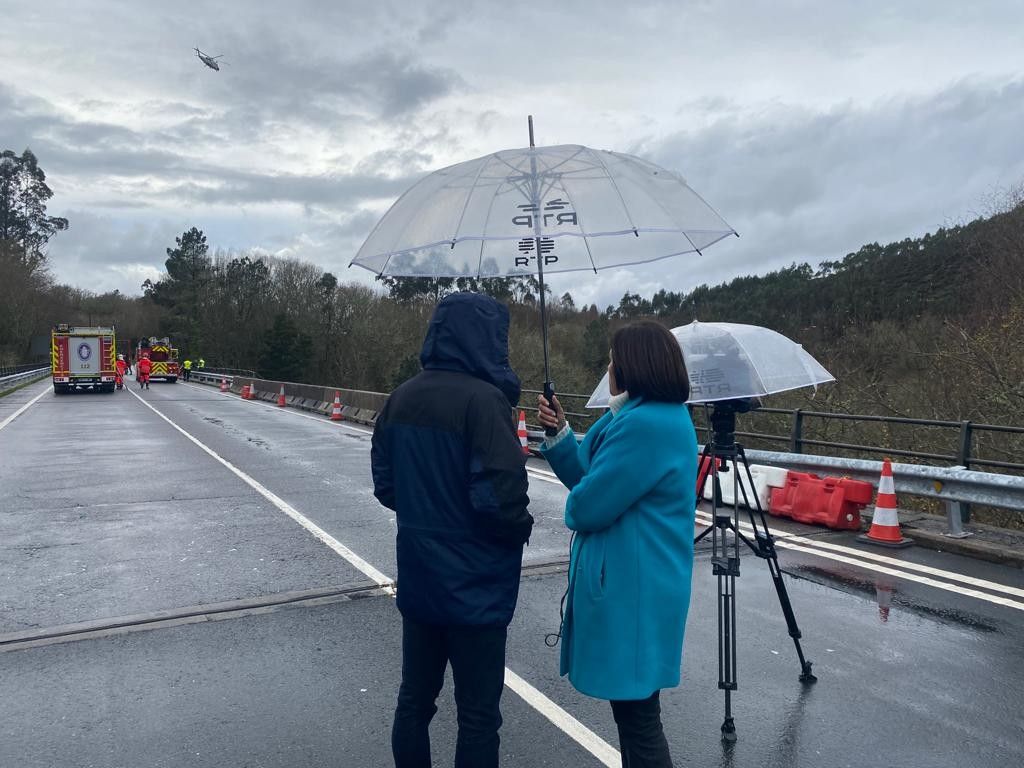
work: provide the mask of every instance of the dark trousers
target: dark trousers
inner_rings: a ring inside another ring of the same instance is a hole
[[[504,671],[507,627],[465,627],[425,625],[403,617],[403,649],[402,678],[392,733],[392,749],[397,768],[430,768],[431,763],[428,727],[437,709],[435,701],[443,685],[446,666],[451,663],[454,682],[454,696],[457,706],[458,732],[454,768],[497,768],[500,742],[498,732],[502,722],[499,705],[504,683]]]
[[[657,691],[645,700],[629,701],[610,701],[612,711],[618,729],[623,768],[673,768],[666,739],[662,727],[659,695],[661,691]]]

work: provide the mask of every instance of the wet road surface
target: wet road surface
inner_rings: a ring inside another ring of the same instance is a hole
[[[399,618],[392,599],[360,565],[394,576],[394,520],[371,496],[368,430],[228,396],[200,386],[153,384],[150,391],[55,397],[44,382],[0,399],[0,424],[41,393],[42,397],[0,429],[0,731],[0,766],[386,766],[390,763],[389,727],[398,680]],[[699,549],[680,688],[663,693],[664,723],[677,766],[1016,766],[1024,764],[1022,737],[1024,581],[1021,571],[921,549],[877,551],[856,543],[850,534],[780,525],[799,539],[780,538],[779,558],[818,683],[805,688],[765,563],[745,556],[738,585],[739,683],[733,706],[740,740],[730,748],[719,741],[723,696],[717,688],[716,586],[705,546]],[[557,627],[568,537],[560,521],[565,492],[531,459],[531,510],[537,519],[509,644],[508,667],[523,680],[529,702],[508,688],[503,699],[502,764],[511,766],[614,765],[615,729],[607,703],[582,697],[557,675],[557,650],[544,642]],[[436,765],[451,764],[455,725],[449,685],[432,729]],[[317,540],[316,529],[342,548]]]

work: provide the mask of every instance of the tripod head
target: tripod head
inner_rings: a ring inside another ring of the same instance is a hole
[[[736,444],[735,437],[737,413],[746,413],[760,408],[761,404],[760,400],[756,398],[738,398],[713,402],[708,416],[712,433],[712,444],[717,455],[728,455],[735,452]]]

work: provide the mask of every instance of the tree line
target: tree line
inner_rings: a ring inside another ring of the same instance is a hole
[[[773,397],[772,406],[1021,425],[1024,408],[1024,196],[1019,189],[1008,193],[985,217],[896,243],[870,243],[840,259],[794,265],[765,274],[679,292],[667,287],[648,297],[628,292],[611,307],[577,306],[570,294],[548,297],[552,373],[559,391],[589,393],[604,372],[611,334],[622,324],[648,316],[671,327],[694,320],[742,322],[768,326],[800,342],[838,378],[836,384]],[[70,225],[66,220],[45,215],[51,194],[36,158],[27,149],[20,157],[9,150],[0,155],[0,357],[5,362],[27,361],[33,336],[42,336],[56,322],[116,324],[119,339],[169,335],[185,356],[205,358],[207,366],[255,370],[266,378],[388,392],[419,370],[418,353],[433,305],[453,290],[485,291],[510,306],[512,362],[528,387],[538,388],[543,379],[537,281],[529,278],[489,279],[383,278],[376,288],[340,280],[312,263],[258,253],[211,250],[201,229],[190,227],[166,247],[165,274],[142,285],[142,295],[98,294],[55,282],[47,269],[45,243]],[[998,455],[1023,455],[1019,443],[993,446]],[[851,439],[839,422],[828,427],[832,438]],[[898,444],[901,436],[874,436],[874,444],[883,437]]]

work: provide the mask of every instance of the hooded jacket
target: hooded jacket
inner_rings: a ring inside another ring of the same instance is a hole
[[[420,355],[423,371],[394,390],[375,424],[371,458],[375,497],[397,514],[398,606],[404,616],[430,625],[505,626],[511,621],[518,595],[523,547],[532,529],[525,462],[516,433],[512,407],[518,403],[520,383],[508,362],[508,310],[495,300],[478,294],[460,293],[445,298],[435,310]]]

